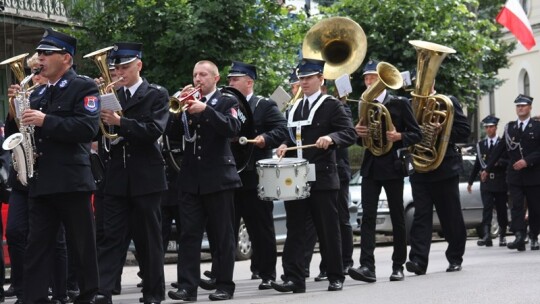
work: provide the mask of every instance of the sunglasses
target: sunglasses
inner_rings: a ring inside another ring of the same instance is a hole
[[[64,51],[47,50],[37,50],[38,56],[41,55],[49,56],[55,54],[66,54],[66,52]]]

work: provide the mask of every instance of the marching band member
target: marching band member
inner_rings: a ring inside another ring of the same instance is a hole
[[[147,303],[160,303],[164,298],[164,259],[161,228],[161,217],[160,206],[162,193],[166,188],[165,165],[157,139],[164,133],[169,115],[167,90],[159,85],[151,84],[140,76],[142,65],[142,44],[123,42],[116,43],[109,57],[114,62],[117,75],[124,79],[119,83],[123,86],[116,91],[122,106],[123,117],[109,109],[102,109],[101,118],[105,124],[113,126],[120,137],[117,141],[112,143],[109,154],[110,158],[105,175],[103,210],[104,236],[99,245],[100,293],[96,298],[96,303],[112,303],[111,294],[123,266],[126,236],[131,232],[137,252],[144,284],[142,302]]]
[[[339,186],[335,149],[348,146],[355,142],[356,136],[351,120],[347,115],[341,102],[332,97],[322,94],[321,90],[324,80],[323,73],[324,61],[304,58],[299,65],[298,72],[301,87],[305,95],[302,101],[298,101],[289,113],[289,122],[298,125],[302,121],[311,121],[310,125],[305,125],[300,129],[292,128],[291,133],[301,132],[301,136],[297,136],[297,144],[316,144],[316,148],[302,151],[303,155],[310,163],[315,165],[316,173],[316,181],[311,184],[311,196],[306,199],[285,202],[287,217],[287,237],[283,254],[283,267],[286,281],[281,284],[271,282],[272,287],[278,291],[298,293],[305,292],[305,268],[304,261],[306,226],[306,214],[310,212],[317,230],[323,258],[326,262],[329,281],[328,291],[342,290],[344,278],[341,251],[341,241],[337,209],[337,198]],[[277,150],[278,156],[283,157],[287,147],[294,144],[293,138],[288,138]]]
[[[72,68],[73,58],[76,48],[76,39],[65,34],[47,28],[37,48],[41,75],[48,78],[48,84],[35,90],[31,98],[31,109],[24,110],[21,121],[22,124],[35,126],[34,136],[37,153],[36,170],[34,178],[28,183],[29,209],[29,232],[24,259],[24,303],[47,303],[52,263],[59,227],[63,224],[74,255],[69,257],[74,259],[76,267],[80,274],[78,278],[80,293],[74,303],[92,303],[99,284],[94,228],[94,218],[91,205],[91,193],[96,189],[90,166],[89,153],[92,139],[98,133],[99,107],[98,89],[94,81],[86,77],[78,76]]]
[[[425,173],[415,172],[410,178],[415,209],[413,222],[410,233],[410,244],[409,261],[405,264],[407,271],[420,275],[425,274],[427,269],[433,229],[433,207],[435,206],[448,246],[445,254],[450,266],[445,271],[450,272],[460,271],[466,244],[466,231],[461,206],[459,191],[459,173],[462,169],[462,158],[460,148],[454,144],[467,141],[470,134],[470,126],[459,102],[455,97],[449,96],[453,105],[454,113],[448,146],[441,164],[435,170]],[[432,86],[432,95],[436,92]]]
[[[491,232],[491,225],[494,207],[496,208],[497,214],[497,218],[500,229],[500,233],[499,246],[507,246],[505,237],[508,224],[507,205],[508,196],[507,195],[506,175],[505,171],[509,161],[505,158],[501,158],[496,164],[488,178],[480,183],[480,188],[483,207],[482,219],[483,237],[476,242],[478,246],[492,247]],[[479,172],[485,168],[486,164],[490,159],[495,146],[504,144],[497,135],[497,126],[499,118],[488,114],[482,121],[486,134],[486,138],[478,142],[476,146],[477,155],[474,166],[469,177],[467,190],[471,194],[473,183]]]
[[[511,229],[515,235],[514,241],[507,244],[508,249],[525,250],[526,226],[525,219],[526,203],[529,215],[529,233],[531,250],[540,250],[540,246],[538,242],[538,235],[540,231],[540,205],[539,201],[540,193],[540,166],[536,165],[540,158],[540,122],[531,118],[531,113],[533,97],[520,94],[515,100],[517,120],[509,122],[506,126],[504,135],[502,140],[505,145],[497,145],[481,177],[483,181],[487,180],[490,174],[496,171],[496,164],[506,148],[509,160],[507,171],[507,184],[512,205],[511,214]]]
[[[201,243],[205,227],[211,245],[213,258],[218,260],[212,273],[215,278],[216,291],[209,295],[210,300],[227,300],[233,297],[235,286],[233,274],[235,260],[234,201],[234,190],[242,186],[231,149],[230,139],[238,136],[241,126],[238,116],[238,99],[234,96],[217,90],[216,86],[220,78],[218,68],[214,63],[205,60],[196,63],[193,70],[193,84],[200,87],[201,99],[195,98],[187,101],[187,110],[175,122],[179,127],[171,127],[170,138],[184,136],[186,145],[179,176],[181,231],[178,270],[178,291],[169,291],[168,296],[175,300],[196,301],[200,276],[200,257]],[[185,95],[194,88],[187,86],[183,91]]]
[[[374,253],[375,247],[375,233],[378,203],[381,189],[384,188],[388,201],[393,230],[393,238],[392,273],[389,281],[400,281],[404,280],[403,267],[406,261],[407,250],[403,198],[404,174],[398,156],[398,150],[420,142],[422,135],[412,111],[411,105],[407,99],[393,95],[391,95],[386,89],[373,101],[384,105],[390,113],[392,123],[395,129],[391,131],[386,131],[386,139],[393,144],[389,152],[379,156],[374,155],[369,149],[365,150],[361,168],[362,182],[362,198],[361,198],[363,213],[361,224],[361,244],[360,267],[349,269],[349,274],[353,279],[368,282],[376,282]],[[363,76],[367,89],[380,78],[376,70],[378,62],[370,59],[364,68]],[[363,138],[368,136],[368,126],[359,124],[355,126],[361,144]]]

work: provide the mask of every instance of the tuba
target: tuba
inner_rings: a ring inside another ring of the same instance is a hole
[[[377,97],[387,88],[396,90],[403,86],[403,79],[399,71],[391,64],[384,62],[380,62],[377,67],[378,80],[373,84],[362,94],[360,104],[359,117],[361,125],[367,126],[368,130],[368,137],[362,138],[363,146],[370,150],[373,155],[378,156],[388,153],[394,144],[386,139],[386,131],[394,130],[390,113],[386,107],[380,103],[372,101]]]
[[[345,74],[351,74],[359,68],[366,54],[367,48],[367,39],[363,30],[359,24],[349,18],[343,17],[332,17],[323,20],[314,25],[307,33],[303,41],[302,50],[303,57],[308,58],[325,60],[324,75],[324,79],[335,79]]]
[[[23,78],[20,84],[20,90],[10,102],[10,113],[18,123],[19,132],[7,137],[1,147],[5,150],[12,150],[12,158],[14,170],[17,172],[17,178],[23,186],[27,186],[30,179],[33,178],[35,169],[34,167],[36,159],[34,133],[35,125],[25,125],[20,123],[22,114],[25,110],[30,109],[30,102],[29,98],[30,92],[37,84],[29,88],[27,86],[33,77],[41,72],[41,67],[33,73]],[[24,67],[23,63],[24,59],[28,54],[24,54],[8,59],[0,64],[4,64],[9,63],[17,79],[24,75]]]
[[[109,71],[107,59],[108,52],[114,47],[110,46],[93,52],[82,57],[92,59],[97,66],[100,72],[101,76],[104,80],[104,83],[99,85],[99,90],[101,95],[110,94],[116,94],[114,88],[114,84],[123,79],[121,78],[113,82]],[[100,128],[104,136],[109,139],[113,140],[118,139],[119,135],[115,133],[110,133],[104,125],[100,119]],[[121,110],[116,113],[121,116],[122,116]]]
[[[412,106],[413,112],[420,127],[422,132],[422,139],[420,143],[411,146],[411,151],[414,167],[417,172],[427,172],[437,169],[445,155],[448,144],[453,122],[454,112],[453,104],[449,97],[441,94],[434,95],[430,95],[432,90],[436,74],[442,62],[447,55],[456,52],[454,49],[430,42],[415,40],[408,42],[413,45],[417,52],[417,78],[414,91],[411,93],[412,97]]]

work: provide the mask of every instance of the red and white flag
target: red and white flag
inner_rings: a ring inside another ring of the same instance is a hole
[[[512,32],[517,39],[527,50],[529,50],[536,45],[535,39],[533,33],[531,26],[526,14],[518,0],[508,0],[503,8],[496,18],[496,21],[504,26],[511,32]]]

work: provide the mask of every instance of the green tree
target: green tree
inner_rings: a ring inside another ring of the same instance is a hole
[[[73,3],[69,10],[73,18],[82,22],[82,27],[73,27],[73,34],[79,38],[79,53],[85,54],[119,41],[137,41],[143,43],[143,74],[149,81],[163,85],[173,92],[192,82],[192,68],[197,61],[205,59],[211,60],[219,66],[224,77],[232,60],[237,60],[252,63],[258,66],[260,80],[257,84],[257,93],[268,94],[284,81],[297,60],[298,46],[301,42],[307,22],[305,17],[289,18],[286,11],[273,0],[240,0],[236,1],[220,0],[109,0],[101,2],[101,7],[95,8],[89,1],[80,0]],[[80,62],[79,68],[83,74],[96,75],[96,70],[90,60]],[[226,84],[222,77],[221,85]]]

